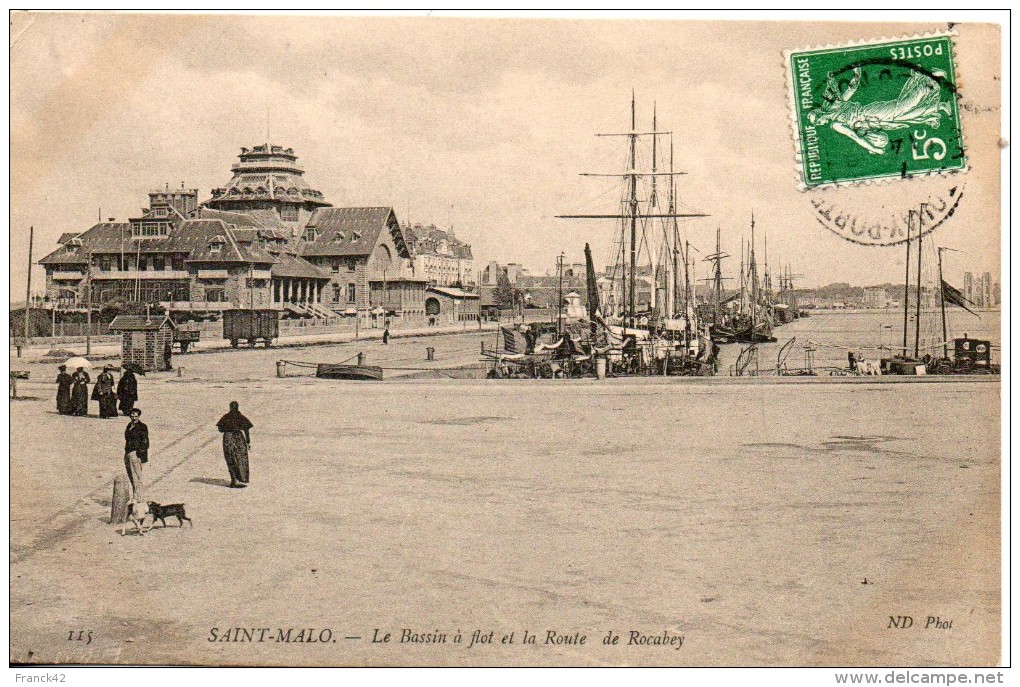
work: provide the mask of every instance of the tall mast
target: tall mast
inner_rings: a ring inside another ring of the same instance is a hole
[[[674,318],[676,310],[676,273],[677,245],[671,228],[677,222],[674,217],[672,223],[667,223],[669,230],[664,230],[663,234],[667,253],[665,263],[667,267],[668,277],[665,281],[666,285],[666,318]],[[675,214],[675,182],[672,173],[669,177],[669,214]],[[670,172],[674,172],[674,148],[672,136],[670,134]]]
[[[562,315],[563,301],[563,266],[564,254],[561,250],[561,254],[557,257],[559,282],[558,293],[557,318],[556,326],[557,338],[559,338],[562,334],[562,325],[563,319]]]
[[[657,171],[657,127],[656,104],[653,100],[652,153],[652,165],[651,192],[649,200],[649,208],[653,213],[657,207],[656,183]],[[655,252],[658,247],[653,239],[647,246],[649,253],[649,260],[651,275],[650,301],[649,308],[654,313],[657,300],[656,295],[658,283],[658,262]]]
[[[910,232],[914,210],[908,210],[906,248],[906,268],[903,303],[904,307],[903,324],[903,336],[902,347],[903,351],[902,355],[906,358],[907,352],[909,297],[910,267]]]
[[[690,258],[690,245],[688,241],[685,241],[684,260],[684,298],[685,302],[684,306],[685,334],[685,348],[689,349],[690,341],[692,304],[691,293],[691,283],[689,270]]]
[[[740,274],[740,307],[742,311],[745,304],[746,295],[745,290],[746,290],[745,271],[745,255],[746,243],[742,234],[741,239],[741,251]]]
[[[630,194],[629,199],[630,221],[630,264],[628,306],[628,312],[624,322],[624,326],[633,326],[636,310],[636,284],[635,279],[637,247],[637,238],[636,240],[638,209],[636,163],[636,144],[637,140],[635,95],[632,89],[632,119],[630,137]]]
[[[941,306],[942,328],[943,347],[944,359],[948,359],[948,340],[947,323],[945,303],[944,282],[942,266],[942,254],[945,249],[944,247],[938,247],[939,290]]]
[[[675,213],[675,202],[672,211],[664,214],[661,210],[649,208],[645,213],[640,212],[637,189],[637,177],[651,176],[653,180],[653,205],[657,206],[655,176],[676,176],[686,172],[662,172],[655,170],[645,172],[637,170],[636,145],[638,136],[653,136],[653,154],[657,157],[657,136],[673,133],[666,131],[662,132],[656,131],[638,131],[636,125],[636,95],[632,89],[631,114],[631,127],[627,132],[601,133],[596,136],[625,136],[629,138],[630,154],[630,168],[622,173],[582,173],[582,176],[615,177],[625,177],[630,182],[626,195],[620,202],[620,212],[611,214],[601,213],[557,215],[557,218],[572,219],[609,219],[622,220],[620,227],[620,259],[618,264],[622,273],[620,283],[620,310],[624,326],[632,326],[637,310],[636,283],[638,240],[638,218],[646,220],[673,219],[675,228],[677,218],[707,217],[702,213]],[[653,275],[653,296],[654,300],[656,260],[651,256]],[[648,248],[650,254],[659,248],[652,241]],[[629,260],[627,241],[628,223],[629,227]],[[673,266],[675,275],[677,262],[674,257]],[[673,248],[675,252],[677,242],[674,235]],[[656,158],[652,164],[658,164]]]
[[[752,210],[751,219],[751,241],[749,255],[751,287],[751,341],[753,342],[755,333],[756,321],[757,297],[757,274],[754,254],[755,242],[755,237],[754,232],[755,224]]]
[[[922,240],[921,223],[922,215],[918,211],[918,238],[917,242],[918,246],[917,272],[918,276],[917,281],[916,306],[915,337],[915,345],[914,354],[915,360],[919,355],[920,316],[921,308],[922,250]]]
[[[721,262],[721,226],[717,226],[716,258],[715,271],[715,283],[716,305],[715,319],[718,323],[718,317],[722,299],[722,285]]]

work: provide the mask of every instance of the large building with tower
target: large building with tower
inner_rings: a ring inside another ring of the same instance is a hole
[[[46,271],[47,300],[62,309],[80,309],[117,301],[163,305],[171,313],[205,317],[230,308],[272,308],[294,317],[329,317],[383,312],[402,317],[424,317],[427,277],[415,275],[410,250],[392,207],[336,208],[306,182],[293,149],[267,144],[242,149],[228,185],[212,190],[211,198],[200,204],[198,189],[164,187],[150,192],[148,207],[126,221],[102,221],[87,230],[62,234],[59,248],[40,260]]]

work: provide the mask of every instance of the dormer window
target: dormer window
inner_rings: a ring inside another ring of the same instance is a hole
[[[226,242],[222,236],[216,235],[218,236],[213,237],[208,244],[209,253],[213,255],[218,255],[222,253],[223,246]]]
[[[346,238],[345,233],[341,231],[337,231],[333,239],[333,243],[340,243]]]
[[[362,235],[360,231],[354,231],[352,232],[351,243],[356,242],[361,239]]]
[[[281,220],[286,221],[298,221],[299,215],[298,207],[290,204],[280,205],[280,212]]]
[[[316,231],[314,227],[307,227],[305,234],[305,240],[309,242],[314,242],[316,239]]]
[[[153,216],[158,217],[167,217],[169,214],[169,208],[164,206],[156,207],[152,209]]]

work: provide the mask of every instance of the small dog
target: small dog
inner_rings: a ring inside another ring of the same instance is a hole
[[[165,529],[166,525],[165,518],[170,517],[176,517],[179,522],[179,526],[183,528],[183,522],[188,521],[193,528],[193,523],[191,519],[186,516],[184,504],[175,504],[163,505],[150,501],[147,503],[148,511],[152,518],[152,523],[149,529],[153,527],[156,521],[159,520]]]
[[[121,528],[120,533],[123,536],[126,532],[129,523],[134,525],[136,532],[141,536],[151,528],[151,524],[147,529],[144,525],[145,518],[150,514],[145,504],[140,504],[134,501],[129,501],[127,508],[127,518]]]

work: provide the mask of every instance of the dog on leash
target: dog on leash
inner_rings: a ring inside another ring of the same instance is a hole
[[[141,504],[134,501],[129,501],[127,508],[127,516],[125,521],[121,528],[120,533],[123,537],[130,523],[133,524],[136,532],[141,536],[152,527],[145,528],[145,519],[150,514],[146,504]]]
[[[159,520],[165,529],[166,525],[165,518],[170,517],[176,517],[179,522],[179,527],[183,527],[183,522],[188,521],[193,528],[193,523],[191,519],[186,516],[184,504],[176,504],[162,505],[156,502],[150,501],[147,504],[149,514],[152,518],[150,529],[154,526],[156,521]]]

